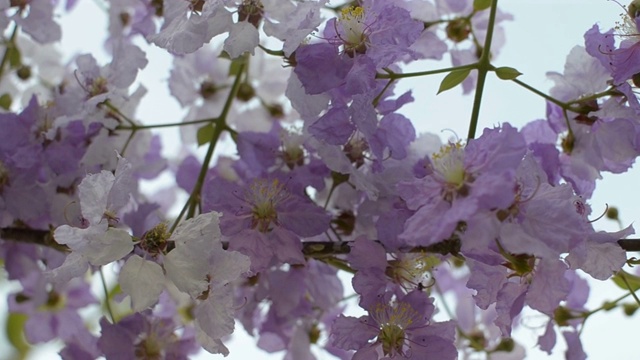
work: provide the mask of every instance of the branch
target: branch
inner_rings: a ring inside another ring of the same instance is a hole
[[[8,228],[0,228],[0,239],[21,243],[40,245],[52,248],[62,252],[70,252],[71,250],[65,245],[56,243],[52,231],[20,228],[6,227]],[[308,241],[302,243],[303,247],[302,251],[305,256],[313,258],[319,258],[347,254],[350,252],[352,241]],[[390,252],[413,253],[436,253],[444,255],[451,254],[455,256],[459,254],[460,248],[460,240],[456,236],[426,247],[417,247],[402,249]],[[621,239],[616,242],[627,252],[640,252],[640,239]],[[228,249],[228,243],[223,241],[223,248]]]

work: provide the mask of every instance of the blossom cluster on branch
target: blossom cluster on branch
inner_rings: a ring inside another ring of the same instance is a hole
[[[215,354],[230,354],[225,342],[238,323],[258,339],[258,347],[268,352],[284,351],[287,360],[312,360],[320,353],[342,359],[452,359],[479,356],[524,359],[527,350],[511,335],[525,307],[540,313],[547,323],[537,345],[551,355],[560,332],[566,341],[568,359],[585,359],[579,336],[589,316],[606,308],[586,310],[588,287],[585,276],[604,281],[612,277],[635,298],[639,278],[621,269],[626,264],[637,264],[620,240],[635,232],[630,225],[615,233],[596,230],[589,202],[602,173],[626,173],[640,153],[640,103],[636,95],[640,80],[640,0],[628,5],[617,28],[603,31],[597,24],[585,32],[584,43],[570,50],[563,73],[548,73],[554,84],[548,95],[519,80],[517,69],[491,64],[506,36],[499,24],[513,18],[499,9],[497,0],[364,0],[336,3],[323,0],[104,0],[110,62],[101,66],[91,53],[78,55],[68,65],[47,54],[61,37],[60,13],[73,12],[76,1],[28,0],[0,0],[0,27],[3,31],[0,77],[0,257],[9,279],[21,286],[8,297],[9,312],[27,316],[19,331],[30,345],[60,339],[62,359],[186,359],[203,349]],[[405,78],[445,73],[439,92],[461,85],[463,93],[475,95],[467,138],[444,141],[432,133],[418,133],[401,108],[415,100],[411,91],[400,93],[395,86]],[[543,98],[547,118],[534,120],[519,129],[508,122],[476,131],[485,80],[492,73]],[[135,120],[136,109],[148,91],[135,78],[150,63],[141,43],[161,47],[175,57],[167,80],[170,93],[185,111],[185,117],[156,125]],[[183,150],[167,158],[155,128],[173,127]],[[169,174],[173,180],[166,188],[149,191],[143,183]],[[344,315],[350,298],[357,302],[362,316]],[[102,303],[99,317],[82,318],[84,309]],[[426,64],[422,72],[403,72],[408,63]],[[448,54],[452,65],[433,69],[433,63]],[[352,289],[346,290],[339,275],[350,275]],[[220,151],[221,143],[233,144],[234,153]],[[102,283],[103,293],[92,292],[91,282]],[[29,345],[14,343],[16,350],[26,354]],[[116,276],[106,279],[105,268]]]

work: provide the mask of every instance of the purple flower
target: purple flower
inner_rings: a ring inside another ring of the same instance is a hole
[[[27,277],[22,280],[23,290],[9,297],[9,311],[29,315],[25,327],[25,334],[28,341],[35,344],[49,341],[58,338],[64,341],[71,340],[80,334],[88,331],[77,310],[98,302],[91,293],[89,285],[81,280],[76,279],[60,287],[51,287],[41,273],[33,272]]]
[[[328,43],[313,44],[301,46],[296,52],[296,66],[294,70],[304,86],[307,94],[318,94],[343,85],[347,85],[347,90],[352,94],[362,93],[371,87],[377,69],[389,66],[408,55],[417,56],[409,48],[419,37],[424,27],[422,23],[412,19],[408,10],[380,1],[367,1],[361,6],[352,6],[343,9],[338,17],[328,21],[324,31],[324,37],[328,39]]]
[[[253,271],[259,271],[269,266],[272,261],[299,264],[304,263],[301,238],[318,235],[328,228],[330,218],[323,209],[317,206],[298,192],[293,191],[296,185],[292,178],[286,183],[274,176],[249,180],[243,187],[217,178],[207,187],[212,191],[206,195],[208,207],[223,213],[220,223],[222,234],[230,238],[230,249],[239,251],[250,257]]]
[[[192,53],[210,41],[213,37],[226,31],[231,26],[231,13],[225,9],[222,2],[212,1],[193,2],[187,0],[165,1],[163,11],[164,21],[159,33],[147,37],[147,40],[175,54],[181,54]]]
[[[111,324],[104,318],[100,319],[101,336],[98,342],[98,346],[108,360],[145,358],[150,359],[164,359],[187,360],[190,354],[196,353],[198,349],[192,329],[178,332],[183,325],[174,323],[170,318],[156,317],[149,311],[141,313],[135,313],[120,320],[115,324]]]
[[[486,129],[481,137],[476,140],[471,140],[468,145],[463,147],[461,143],[450,143],[442,147],[440,152],[432,155],[428,165],[429,174],[423,178],[400,183],[398,190],[408,207],[416,212],[406,222],[404,232],[399,236],[408,246],[427,245],[437,243],[451,236],[460,221],[467,221],[480,211],[506,207],[513,202],[515,194],[515,170],[522,160],[526,150],[523,136],[508,124],[504,124],[501,129]]]
[[[341,315],[335,321],[332,327],[331,340],[336,347],[348,350],[357,350],[352,359],[357,360],[390,359],[403,359],[407,358],[418,359],[436,358],[444,360],[457,358],[457,351],[454,345],[455,335],[455,324],[451,321],[439,323],[430,321],[434,311],[433,298],[428,298],[424,292],[416,290],[408,294],[399,296],[395,299],[391,299],[391,293],[387,293],[382,300],[367,309],[369,314],[358,318]]]

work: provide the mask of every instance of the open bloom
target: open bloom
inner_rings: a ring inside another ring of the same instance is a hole
[[[391,299],[392,293],[386,293],[382,301],[368,307],[369,314],[360,318],[340,316],[335,321],[332,328],[332,339],[334,346],[347,350],[357,350],[352,359],[356,360],[387,359],[453,359],[457,358],[457,350],[453,344],[455,337],[455,326],[452,321],[437,323],[430,320],[434,310],[433,299],[428,297],[424,292],[414,291],[406,295]]]
[[[260,271],[271,265],[272,260],[279,263],[301,264],[305,262],[302,252],[301,238],[318,235],[328,228],[330,219],[326,212],[293,189],[294,185],[292,181],[288,184],[275,177],[259,178],[251,180],[243,187],[218,179],[214,180],[209,188],[213,190],[207,197],[212,208],[223,213],[220,224],[223,235],[230,237],[230,250],[236,250],[250,257],[252,271]]]
[[[426,169],[429,174],[422,178],[400,183],[399,194],[405,201],[409,209],[416,212],[406,221],[404,231],[399,238],[411,246],[420,245],[427,246],[441,241],[451,236],[460,222],[469,220],[480,211],[495,208],[505,208],[512,203],[515,193],[515,171],[526,151],[524,139],[518,131],[508,124],[504,124],[501,129],[486,129],[481,137],[471,141],[464,147],[457,143],[451,143],[442,147],[440,151],[432,155]]]

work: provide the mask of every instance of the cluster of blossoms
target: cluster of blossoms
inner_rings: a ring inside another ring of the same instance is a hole
[[[109,61],[101,66],[91,54],[81,54],[65,65],[35,54],[34,47],[49,46],[62,37],[54,0],[0,0],[0,26],[4,36],[0,76],[0,258],[9,278],[21,288],[9,295],[9,311],[28,316],[21,329],[30,345],[60,339],[62,359],[186,359],[200,350],[227,355],[225,343],[238,321],[266,352],[285,351],[284,359],[315,359],[320,352],[342,359],[453,359],[481,354],[523,359],[527,351],[511,336],[525,307],[539,312],[547,323],[537,345],[551,355],[561,331],[572,359],[586,359],[579,336],[588,315],[585,274],[599,280],[632,275],[620,270],[629,260],[618,240],[634,233],[631,226],[614,233],[596,230],[588,201],[603,173],[626,173],[640,153],[640,104],[635,92],[640,83],[640,1],[628,5],[618,28],[603,32],[596,24],[584,34],[585,43],[570,50],[564,73],[548,73],[555,84],[546,97],[546,116],[519,129],[506,122],[484,130],[480,136],[443,142],[436,134],[419,134],[401,108],[414,100],[412,92],[396,93],[396,82],[413,74],[402,73],[405,64],[451,56],[453,68],[440,89],[462,84],[464,94],[481,87],[487,72],[494,71],[502,78],[515,79],[516,69],[493,67],[489,61],[505,40],[499,23],[512,17],[496,9],[497,1],[445,0],[364,0],[334,5],[325,0],[107,0]],[[135,78],[149,63],[141,42],[161,47],[175,56],[168,80],[169,91],[186,112],[181,122],[169,124],[140,124],[133,116],[147,91]],[[148,128],[179,126],[183,151],[166,159],[159,137]],[[140,184],[168,175],[176,180],[167,189],[149,191]],[[345,316],[348,298],[356,298],[361,316]],[[83,318],[79,313],[103,303],[99,317]],[[351,274],[353,294],[346,291],[339,274]],[[103,283],[104,293],[91,292],[91,279]],[[233,145],[233,153],[219,153],[219,144]],[[74,11],[75,1],[67,0],[65,11]],[[455,313],[444,302],[455,298]],[[175,200],[188,193],[184,205]]]

